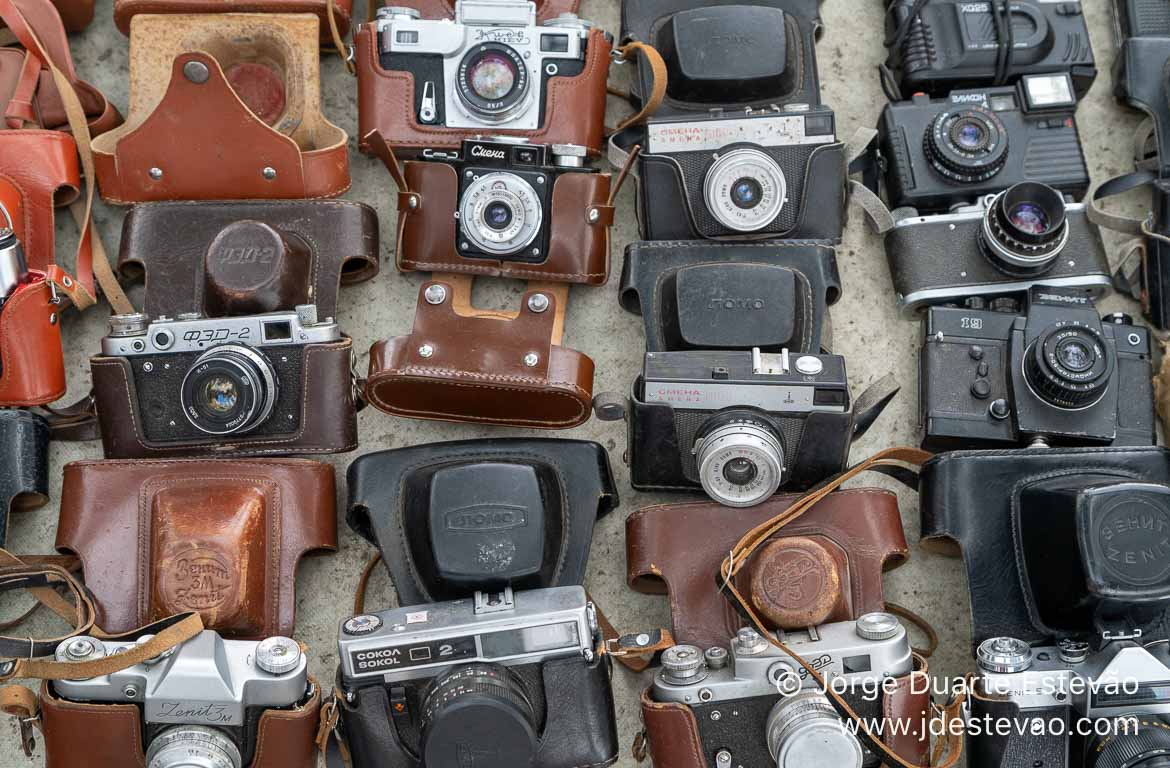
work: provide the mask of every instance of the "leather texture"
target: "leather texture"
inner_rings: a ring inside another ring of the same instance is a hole
[[[199,612],[205,627],[236,639],[261,639],[274,635],[293,636],[295,625],[295,574],[301,558],[310,552],[333,551],[337,548],[336,491],[333,466],[321,462],[294,459],[85,461],[66,464],[56,544],[58,551],[80,557],[87,586],[98,608],[98,625],[109,633],[122,633],[178,613]]]
[[[91,768],[145,768],[143,727],[140,706],[132,704],[96,704],[71,701],[56,697],[48,681],[41,687],[41,716],[46,768],[75,768],[81,764]],[[257,726],[255,755],[248,768],[316,768],[317,752],[314,740],[319,725],[320,687],[313,681],[313,695],[293,710],[266,710],[260,717]],[[86,738],[77,738],[82,732]]]
[[[938,455],[922,467],[920,490],[923,547],[949,554],[962,554],[966,568],[971,602],[973,647],[990,637],[1013,636],[1033,644],[1052,639],[1053,631],[1041,624],[1024,581],[1018,553],[1016,523],[1021,492],[1041,481],[1062,477],[1079,478],[1098,475],[1103,482],[1140,482],[1170,485],[1170,451],[1164,448],[1041,448],[1023,450],[950,452]]]
[[[369,151],[364,138],[377,130],[395,150],[408,154],[426,149],[458,149],[462,140],[482,134],[482,130],[423,125],[418,122],[414,106],[414,75],[405,71],[389,71],[382,68],[378,56],[377,34],[372,23],[360,25],[355,35],[355,62],[358,80],[358,122],[359,148],[364,152]],[[554,78],[547,90],[544,125],[536,130],[491,129],[493,135],[520,136],[529,138],[533,143],[577,144],[587,147],[592,154],[600,154],[603,146],[606,88],[612,46],[603,30],[593,29],[588,35],[584,70],[579,75]]]
[[[125,125],[94,140],[93,146],[98,183],[103,198],[113,203],[171,200],[264,199],[332,197],[344,193],[350,184],[346,133],[324,117],[320,110],[318,19],[307,14],[136,15],[130,26],[130,111]],[[260,115],[249,107],[229,82],[228,75],[241,67],[257,67],[281,82],[283,109],[278,115]],[[196,81],[183,74],[189,64]]]
[[[771,624],[771,628],[794,629],[835,621],[847,621],[869,612],[884,610],[882,575],[906,562],[909,554],[895,494],[886,491],[866,488],[834,491],[770,541],[735,580],[742,593],[750,594],[755,607]],[[654,506],[634,512],[626,522],[627,582],[637,592],[669,595],[674,641],[706,648],[725,644],[746,621],[716,588],[720,564],[739,539],[756,526],[778,515],[800,496],[787,493],[729,515],[728,508],[712,502]]]
[[[305,455],[348,452],[358,447],[354,387],[351,369],[352,341],[347,338],[340,341],[306,346],[301,381],[301,411],[299,429],[288,434],[268,437],[243,435],[180,443],[153,442],[144,437],[140,404],[127,358],[97,356],[90,358],[93,387],[106,459],[144,458]]]
[[[593,361],[581,352],[559,345],[564,308],[558,306],[567,296],[567,291],[558,296],[548,290],[529,290],[521,299],[518,313],[461,314],[450,300],[435,306],[426,301],[425,292],[430,285],[442,285],[449,296],[456,294],[452,283],[439,280],[421,285],[411,334],[377,342],[371,347],[366,399],[378,409],[396,416],[561,430],[582,424],[590,418],[594,368]],[[548,298],[549,306],[543,313],[531,310],[528,299],[540,291]],[[535,365],[528,365],[529,355],[536,355]]]
[[[60,330],[59,305],[54,303],[50,286],[42,273],[32,272],[31,281],[18,286],[0,308],[0,407],[48,405],[65,395],[66,385]]]
[[[50,436],[47,422],[40,416],[24,410],[0,409],[0,465],[5,468],[0,474],[0,546],[5,546],[11,512],[37,508],[47,503],[49,497],[48,482],[48,456]]]
[[[456,533],[489,541],[499,535],[505,548],[512,543],[515,529],[544,524],[546,541],[539,576],[516,589],[529,589],[583,584],[595,522],[618,506],[619,500],[606,449],[594,442],[555,439],[513,438],[444,442],[365,454],[351,463],[347,475],[348,498],[347,521],[352,529],[378,548],[394,582],[400,606],[463,598],[467,593],[443,582],[436,572],[431,538],[428,534],[435,471],[459,467],[501,465],[534,469],[544,508],[522,510],[523,524],[508,531],[468,530],[463,525]],[[450,510],[494,507],[505,502],[489,497],[482,487],[466,488],[463,499],[448,499]],[[512,552],[509,561],[532,554]],[[519,506],[510,497],[507,508]]]
[[[436,271],[533,280],[548,280],[597,285],[605,284],[609,274],[609,227],[612,223],[612,212],[608,204],[611,182],[610,174],[582,172],[561,173],[554,182],[548,223],[550,242],[547,258],[541,263],[532,263],[463,257],[457,250],[457,212],[459,205],[459,182],[454,168],[446,163],[430,161],[407,161],[404,165],[404,176],[417,206],[399,205],[397,265],[403,271]],[[595,222],[589,222],[589,210],[605,211]]]
[[[119,30],[124,34],[129,35],[133,17],[140,14],[162,15],[171,14],[258,13],[289,14],[315,14],[319,19],[321,43],[332,43],[328,17],[329,0],[114,0],[114,20]],[[352,0],[333,0],[335,20],[343,35],[350,29],[352,14]],[[60,3],[66,0],[55,0]]]
[[[827,307],[837,301],[842,291],[835,251],[829,244],[797,241],[776,241],[765,243],[718,243],[687,241],[636,241],[627,246],[621,274],[619,301],[626,311],[643,316],[647,352],[667,351],[673,348],[670,342],[671,313],[700,309],[679,307],[676,288],[681,271],[689,268],[725,265],[756,265],[791,274],[796,304],[790,307],[763,307],[769,316],[779,314],[793,318],[794,331],[789,349],[794,352],[817,352],[830,346],[827,325]],[[725,296],[718,285],[711,285],[705,297],[708,301],[745,299],[752,297]]]
[[[13,217],[16,236],[21,240],[28,266],[32,269],[42,271],[55,262],[54,210],[56,206],[69,204],[78,197],[81,185],[76,144],[72,137],[59,131],[26,129],[18,131],[0,131],[0,199]]]
[[[409,0],[399,3],[395,0],[394,7],[406,7],[418,10],[424,19],[446,19],[454,17],[454,0]],[[576,13],[579,6],[578,0],[536,0],[537,22],[542,24],[565,13]],[[370,0],[382,6],[389,4],[378,0]]]
[[[336,200],[302,201],[186,201],[147,203],[134,206],[124,219],[118,269],[123,278],[146,280],[146,292],[142,311],[153,318],[196,311],[208,317],[231,316],[293,310],[299,304],[317,304],[319,319],[337,316],[338,285],[364,282],[378,274],[379,232],[376,212],[365,204]]]
[[[81,104],[91,135],[107,132],[121,123],[121,115],[96,87],[78,78],[65,33],[83,29],[93,17],[93,0],[12,0],[0,0],[0,27],[6,26],[21,46],[0,48],[0,110],[5,118],[0,123],[0,131],[23,128],[29,126],[53,130],[69,131],[65,108],[52,73],[36,51],[35,37],[55,65],[70,82]]]

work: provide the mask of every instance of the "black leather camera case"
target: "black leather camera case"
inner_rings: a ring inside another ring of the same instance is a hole
[[[830,346],[827,336],[827,306],[835,303],[842,293],[834,250],[829,244],[795,241],[756,243],[709,243],[689,241],[636,242],[627,246],[619,295],[622,308],[644,317],[646,346],[648,352],[696,349],[750,349],[757,346],[764,351],[818,352]]]
[[[920,489],[923,545],[950,554],[957,548],[964,558],[970,589],[974,646],[991,637],[1008,636],[1031,642],[1102,630],[1097,623],[1127,615],[1151,624],[1161,618],[1170,595],[1170,485],[1170,450],[1151,448],[1039,448],[1003,451],[966,451],[940,454],[923,465]]]
[[[24,410],[0,409],[0,479],[0,503],[3,507],[0,511],[0,547],[5,546],[9,517],[11,511],[37,508],[48,501],[48,454],[50,435],[48,423],[41,416]]]
[[[463,598],[478,590],[503,588],[527,589],[582,584],[595,521],[618,505],[618,498],[606,450],[597,443],[573,440],[516,438],[461,441],[431,444],[366,454],[353,462],[348,471],[349,498],[347,519],[352,529],[378,547],[394,581],[402,606]]]

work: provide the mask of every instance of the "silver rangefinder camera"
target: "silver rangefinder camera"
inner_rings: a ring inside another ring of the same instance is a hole
[[[378,9],[376,25],[379,44],[379,59],[382,69],[411,72],[415,85],[413,109],[420,123],[455,128],[484,128],[535,129],[543,124],[546,94],[552,78],[577,76],[584,71],[587,39],[592,24],[569,13],[538,26],[535,3],[506,0],[460,0],[455,3],[455,19],[425,20],[415,8],[389,7]]]
[[[878,765],[881,760],[864,748],[857,736],[846,728],[825,693],[801,665],[752,628],[742,628],[730,644],[730,650],[716,646],[705,650],[689,645],[674,646],[663,653],[661,669],[654,679],[651,695],[655,701],[688,705],[693,711],[709,765],[724,768],[735,766],[798,768],[815,765],[849,768]],[[913,670],[914,663],[906,630],[895,616],[885,613],[869,613],[854,621],[831,623],[800,631],[780,632],[777,638],[823,676],[861,716],[879,719],[883,716],[881,691],[884,679],[906,676]],[[650,741],[655,741],[654,719],[647,722]],[[746,740],[743,734],[754,734],[758,737]]]
[[[473,598],[409,607],[356,616],[342,622],[339,635],[340,685],[343,698],[342,721],[355,766],[450,768],[508,768],[515,766],[562,768],[609,765],[617,758],[617,738],[608,658],[598,653],[602,641],[594,608],[580,585],[515,592],[476,593]]]
[[[305,703],[313,693],[307,670],[307,661],[297,642],[286,637],[271,637],[262,641],[224,640],[217,632],[206,630],[190,640],[146,662],[115,673],[89,679],[53,682],[55,696],[75,702],[140,705],[145,736],[147,768],[242,768],[252,762],[257,743],[257,731],[261,715],[268,710],[292,710]],[[62,642],[56,650],[56,660],[69,663],[95,660],[116,655],[135,647],[135,642],[111,642],[81,635]],[[77,738],[83,738],[88,725],[83,714],[77,716]],[[127,744],[127,764],[132,761]]]

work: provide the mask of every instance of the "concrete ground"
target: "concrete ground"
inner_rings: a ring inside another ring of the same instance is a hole
[[[854,213],[838,256],[845,294],[834,309],[835,351],[846,356],[855,392],[892,370],[903,384],[903,392],[853,451],[854,462],[883,448],[915,442],[918,325],[897,318],[880,241],[866,229],[861,215]],[[356,86],[335,56],[322,59],[325,114],[351,133],[353,186],[347,197],[376,207],[382,228],[382,273],[372,282],[343,290],[339,320],[360,353],[359,370],[366,370],[368,347],[378,339],[409,332],[421,274],[398,274],[393,267],[394,187],[381,164],[356,152]],[[881,2],[877,0],[831,0],[823,5],[825,33],[818,47],[824,102],[836,109],[843,138],[858,126],[874,126],[885,102],[874,67],[883,59]],[[596,361],[596,390],[626,391],[641,365],[642,321],[618,308],[615,287],[625,244],[636,238],[633,188],[621,192],[613,243],[613,279],[604,288],[573,288],[564,342]],[[624,520],[630,512],[653,503],[688,499],[633,493],[621,459],[625,441],[622,424],[594,421],[556,436],[595,440],[609,448],[622,498],[621,508],[597,525],[587,581],[588,589],[619,628],[669,626],[666,600],[632,593],[625,585]],[[933,672],[951,677],[970,669],[968,600],[962,563],[915,550],[910,563],[886,578],[886,597],[924,614],[938,630],[943,644],[932,660]],[[336,663],[336,626],[348,610],[361,568],[373,550],[341,523],[339,553],[308,559],[299,570],[297,638],[311,647],[313,673],[321,680],[332,680]],[[1139,118],[1113,102],[1109,72],[1115,53],[1110,5],[1102,0],[1084,3],[1101,75],[1080,108],[1079,122],[1094,181],[1098,182],[1130,168],[1130,135]],[[124,113],[128,105],[127,40],[113,26],[111,0],[98,0],[97,18],[87,31],[70,39],[80,75],[97,85]],[[360,453],[435,441],[526,434],[521,431],[393,418],[371,408],[360,414]],[[63,464],[101,456],[100,444],[55,444],[52,449],[52,501],[43,509],[13,516],[7,545],[16,553],[48,553],[53,547]],[[69,312],[64,325],[70,402],[88,390],[88,356],[97,350],[108,310],[102,305],[80,316]],[[627,748],[640,728],[638,692],[648,682],[618,670],[614,682],[622,748],[619,766],[635,766]],[[497,281],[496,286],[478,286],[477,304],[514,307],[524,285]],[[615,34],[619,26],[618,0],[584,0],[582,14]],[[0,768],[28,765],[20,752],[15,724],[0,725]],[[107,247],[116,252],[123,209],[100,205],[98,216]],[[917,542],[919,527],[916,496],[898,487],[908,540]],[[394,606],[395,595],[385,574],[378,574],[367,605],[374,608]],[[61,215],[61,258],[71,259],[72,223]],[[331,457],[340,478],[356,454]],[[1104,306],[1137,313],[1131,303],[1113,297]],[[0,613],[8,617],[21,609],[10,596]],[[626,107],[611,101],[611,124]],[[623,67],[615,67],[614,78],[619,84],[629,78]],[[32,631],[51,629],[43,618],[31,626]],[[1106,236],[1112,255],[1121,239]],[[871,475],[864,482],[887,484]],[[140,286],[130,294],[140,300]]]

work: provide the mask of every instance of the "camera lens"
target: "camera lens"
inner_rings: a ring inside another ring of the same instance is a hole
[[[541,201],[532,185],[519,175],[505,172],[491,172],[478,177],[467,186],[460,201],[459,218],[461,224],[461,236],[481,250],[496,256],[504,256],[516,254],[532,245],[540,233],[543,220],[543,209]]]
[[[146,768],[242,768],[242,756],[236,744],[224,733],[213,728],[195,725],[184,725],[167,729],[158,734],[151,742],[146,755]]]
[[[510,669],[495,664],[473,663],[455,667],[436,678],[424,697],[421,718],[421,763],[430,768],[463,768],[470,765],[529,766],[534,764],[538,747],[535,711],[521,681]]]
[[[1026,351],[1024,371],[1026,381],[1036,395],[1055,406],[1067,409],[1076,409],[1090,406],[1102,397],[1109,383],[1114,367],[1114,360],[1098,330],[1085,326],[1061,325],[1047,327]]]
[[[1064,199],[1060,192],[1045,184],[1034,182],[1024,182],[1015,185],[999,195],[990,203],[984,215],[982,241],[986,249],[998,266],[1008,272],[1038,272],[1049,268],[1068,241],[1068,229]]]
[[[935,117],[924,136],[924,151],[932,167],[944,177],[959,183],[976,183],[988,180],[1000,172],[1006,163],[1009,143],[1005,127],[995,114],[980,107],[942,112]]]
[[[865,753],[858,738],[844,727],[840,718],[826,696],[817,690],[810,690],[783,697],[773,706],[766,723],[766,738],[770,753],[779,768],[801,768],[814,765],[824,765],[836,768],[862,768]]]
[[[515,116],[525,104],[529,89],[529,73],[523,57],[514,49],[502,43],[486,43],[473,48],[465,55],[460,64],[457,77],[457,89],[461,103],[471,111],[475,117],[490,122],[503,122]]]
[[[192,425],[204,433],[215,435],[241,433],[253,429],[267,419],[275,405],[277,393],[277,377],[268,359],[252,348],[236,345],[224,345],[213,348],[200,356],[186,373],[181,386],[181,402],[184,413]]]
[[[763,415],[743,408],[718,413],[697,431],[694,452],[700,481],[707,494],[719,503],[733,507],[745,507],[759,504],[774,494],[781,484],[784,470],[782,439],[773,426]]]
[[[1085,768],[1170,768],[1170,722],[1163,716],[1147,714],[1127,713],[1114,719],[1108,730],[1110,735],[1095,736],[1089,741],[1085,754]]]
[[[723,227],[738,232],[751,232],[763,229],[773,223],[787,202],[786,179],[779,165],[764,152],[754,149],[743,148],[730,151],[718,158],[708,170],[704,184],[704,199],[709,212]]]

